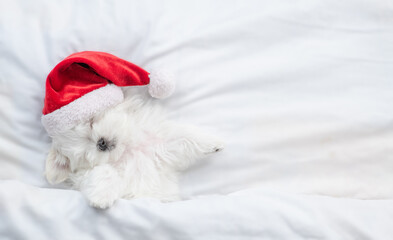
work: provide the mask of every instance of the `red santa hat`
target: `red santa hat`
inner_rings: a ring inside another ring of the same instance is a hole
[[[121,102],[124,98],[123,93],[120,87],[131,86],[149,85],[148,87],[150,95],[156,98],[165,98],[172,94],[174,90],[174,81],[169,75],[162,72],[150,74],[140,67],[134,64],[110,54],[102,52],[85,51],[73,54],[69,56],[59,63],[55,67],[49,74],[46,80],[46,92],[43,111],[42,123],[50,136],[71,128],[82,121],[86,121],[97,113],[117,104]]]

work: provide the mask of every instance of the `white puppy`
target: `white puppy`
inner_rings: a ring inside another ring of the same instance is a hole
[[[178,180],[178,172],[185,169],[198,159],[202,158],[207,154],[223,150],[223,143],[215,137],[201,132],[200,130],[190,126],[180,125],[166,119],[163,112],[153,99],[139,89],[129,89],[124,92],[126,97],[123,102],[96,115],[88,122],[81,123],[70,130],[54,137],[51,149],[46,160],[46,176],[51,185],[66,181],[84,194],[92,206],[100,208],[106,208],[112,205],[119,198],[129,199],[143,197],[150,197],[157,198],[163,201],[171,201],[179,199]]]

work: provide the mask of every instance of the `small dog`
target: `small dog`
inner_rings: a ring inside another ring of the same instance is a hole
[[[106,208],[112,206],[116,200],[121,198],[128,199],[147,197],[157,198],[163,201],[179,200],[178,173],[191,165],[208,154],[217,152],[223,149],[223,142],[216,137],[205,133],[191,126],[178,124],[166,119],[162,110],[153,99],[139,89],[128,88],[124,90],[125,98],[123,102],[96,115],[87,122],[81,123],[60,135],[54,137],[51,149],[46,160],[46,177],[51,184],[55,184],[65,181],[84,194],[92,206],[99,208]]]

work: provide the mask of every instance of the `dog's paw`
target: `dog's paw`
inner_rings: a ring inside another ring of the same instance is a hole
[[[116,200],[120,198],[121,187],[122,185],[121,180],[118,174],[111,166],[107,165],[103,165],[96,167],[87,174],[86,173],[86,178],[81,185],[81,190],[88,200],[91,206],[102,209],[107,208],[113,205]]]
[[[224,145],[223,141],[216,139],[216,140],[211,142],[208,144],[204,146],[204,153],[207,154],[215,153],[223,150],[224,149]]]
[[[114,204],[117,199],[117,197],[111,196],[108,194],[105,195],[97,194],[96,195],[88,197],[89,205],[96,208],[105,209],[110,207]]]

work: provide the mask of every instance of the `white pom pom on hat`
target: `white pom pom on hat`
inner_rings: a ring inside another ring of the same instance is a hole
[[[149,93],[152,97],[161,99],[166,98],[173,94],[173,93],[175,89],[175,83],[173,74],[163,70],[154,70],[149,74],[150,82],[148,88]]]
[[[46,91],[43,111],[42,122],[47,131],[51,136],[71,128],[80,122],[88,120],[95,114],[119,103],[124,99],[123,93],[119,87],[131,86],[148,85],[149,94],[153,97],[162,99],[168,97],[174,92],[175,86],[173,75],[165,71],[153,71],[150,73],[138,66],[108,53],[91,51],[85,51],[70,55],[58,64],[55,67],[49,74],[46,80]]]

